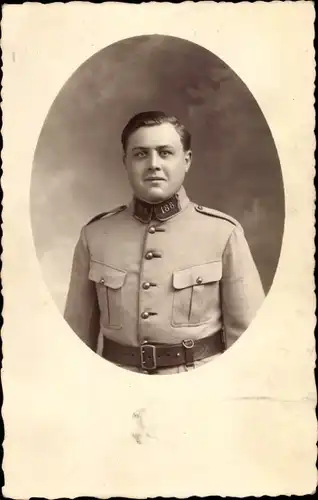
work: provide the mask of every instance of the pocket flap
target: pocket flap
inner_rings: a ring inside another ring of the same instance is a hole
[[[181,289],[192,286],[205,284],[211,282],[215,282],[220,280],[222,276],[222,261],[215,261],[213,262],[207,263],[176,271],[173,274],[173,285],[175,289]]]
[[[96,261],[91,261],[90,265],[89,278],[91,280],[113,289],[118,289],[122,287],[127,273],[126,272],[109,266],[102,263],[94,262]]]

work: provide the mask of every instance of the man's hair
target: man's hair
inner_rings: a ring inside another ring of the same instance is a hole
[[[138,113],[130,119],[123,130],[121,137],[121,140],[124,151],[126,151],[128,141],[130,136],[137,130],[142,127],[148,127],[169,123],[175,127],[175,129],[179,135],[184,151],[190,150],[191,144],[191,135],[185,127],[175,116],[167,115],[161,111],[148,111],[146,112]]]

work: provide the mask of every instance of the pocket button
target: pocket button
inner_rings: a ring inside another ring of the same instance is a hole
[[[203,278],[202,277],[198,277],[196,280],[197,285],[198,284],[202,284],[203,280]]]

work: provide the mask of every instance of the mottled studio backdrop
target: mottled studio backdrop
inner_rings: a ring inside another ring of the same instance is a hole
[[[121,158],[120,134],[127,120],[136,112],[158,109],[178,116],[191,131],[193,139],[193,163],[184,185],[192,201],[226,212],[240,221],[243,226],[266,291],[270,288],[279,258],[284,224],[284,194],[279,160],[271,132],[256,101],[240,78],[219,58],[202,47],[182,39],[158,35],[129,38],[107,47],[90,58],[69,78],[54,101],[43,126],[35,154],[31,188],[31,216],[36,249],[46,282],[59,309],[63,310],[67,291],[73,250],[81,228],[93,215],[129,201],[131,195]]]

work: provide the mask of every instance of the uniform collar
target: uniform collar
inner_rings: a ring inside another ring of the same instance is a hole
[[[161,221],[165,221],[176,215],[184,209],[189,203],[189,199],[183,187],[181,187],[179,191],[170,198],[159,203],[154,204],[148,203],[135,197],[134,198],[131,203],[130,206],[133,216],[143,223],[149,223],[150,221],[155,219]]]

